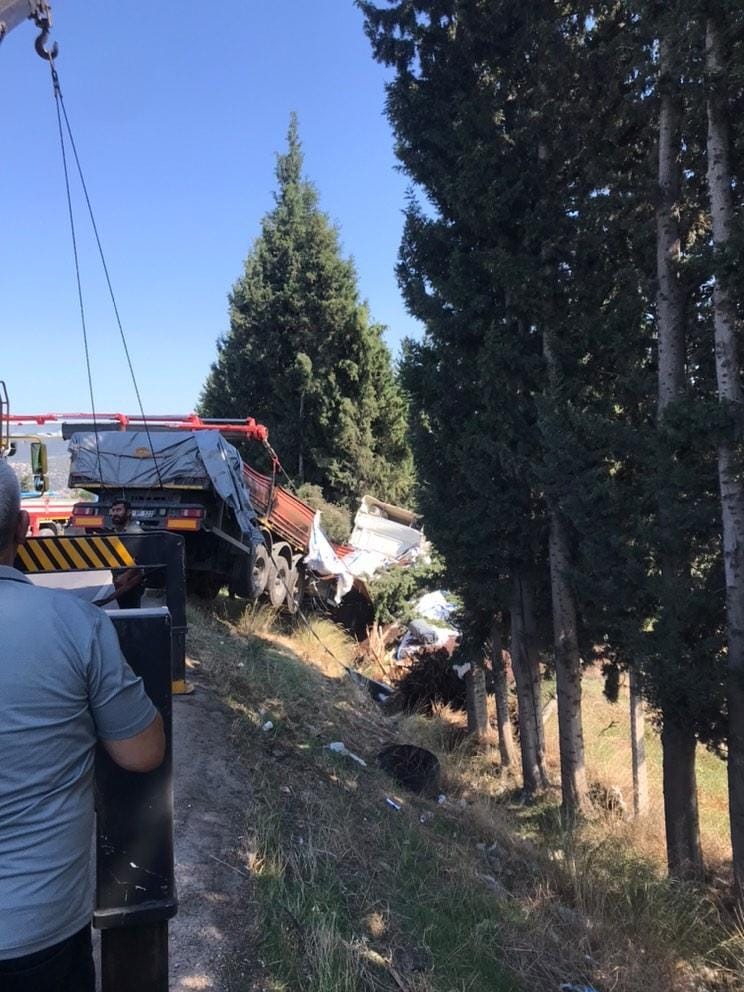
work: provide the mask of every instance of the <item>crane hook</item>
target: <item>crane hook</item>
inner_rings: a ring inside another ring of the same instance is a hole
[[[55,41],[50,49],[46,48],[45,46],[49,36],[50,26],[50,21],[46,19],[39,25],[41,28],[41,32],[35,41],[35,49],[38,55],[45,60],[52,61],[58,56],[58,45]]]

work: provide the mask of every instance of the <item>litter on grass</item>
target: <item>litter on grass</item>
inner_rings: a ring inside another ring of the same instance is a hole
[[[350,758],[362,766],[367,767],[366,761],[348,749],[342,741],[335,741],[326,745],[327,749]]]

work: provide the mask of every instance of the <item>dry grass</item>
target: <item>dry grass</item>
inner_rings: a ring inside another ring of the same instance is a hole
[[[620,787],[629,810],[632,810],[632,792],[629,708],[627,686],[621,686],[619,701],[614,704],[607,701],[602,691],[603,680],[591,669],[585,676],[583,684],[583,717],[586,747],[586,761],[589,780]],[[731,855],[728,815],[726,769],[724,762],[702,747],[698,747],[697,770],[702,844],[706,861],[714,871],[727,873]],[[646,719],[646,754],[650,807],[648,816],[631,827],[634,845],[660,864],[665,864],[665,845],[662,788],[662,770],[660,741],[651,721]],[[558,769],[558,738],[557,717],[546,726],[549,759],[552,766]]]
[[[301,633],[261,610],[224,612],[220,618],[194,612],[191,618],[190,651],[235,711],[235,744],[253,769],[254,793],[248,816],[251,829],[245,864],[256,880],[264,940],[260,954],[274,978],[273,992],[401,992],[553,992],[564,982],[592,985],[599,992],[720,992],[742,988],[737,972],[744,960],[744,933],[724,918],[714,895],[667,882],[653,858],[635,846],[631,825],[599,819],[572,836],[562,832],[554,796],[535,806],[519,805],[511,778],[500,774],[495,751],[476,751],[462,737],[463,716],[443,708],[432,717],[387,717],[342,674],[356,647],[335,628],[314,620],[315,631],[342,663],[336,662],[310,632]],[[436,752],[443,767],[444,805],[403,794],[373,766],[376,752],[390,739],[418,743]],[[324,747],[339,739],[368,762],[366,769]],[[598,777],[606,755],[589,755]],[[398,813],[385,803],[388,796],[401,804]],[[592,720],[606,718],[593,703]]]

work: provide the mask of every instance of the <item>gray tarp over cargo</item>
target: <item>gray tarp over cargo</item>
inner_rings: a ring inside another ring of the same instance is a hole
[[[201,431],[182,433],[161,431],[141,432],[100,431],[74,433],[68,445],[71,458],[69,487],[104,486],[113,489],[156,489],[167,485],[177,486],[212,485],[232,510],[243,533],[250,536],[252,543],[263,542],[256,525],[256,515],[243,482],[243,465],[239,453],[217,431]]]

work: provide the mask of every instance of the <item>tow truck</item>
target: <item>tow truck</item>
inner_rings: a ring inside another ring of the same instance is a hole
[[[48,28],[51,23],[50,11],[47,3],[36,0],[0,0],[0,42],[7,33],[25,20],[30,19],[34,20],[38,26],[43,27],[39,20],[44,19],[44,25]]]

